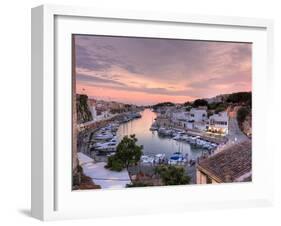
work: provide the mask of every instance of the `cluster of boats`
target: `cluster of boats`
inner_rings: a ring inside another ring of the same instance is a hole
[[[109,152],[107,153],[113,152],[115,151],[118,143],[117,141],[116,134],[117,131],[119,126],[119,123],[112,123],[102,128],[96,133],[95,134],[93,138],[94,143],[91,146],[92,150],[96,150],[102,152]]]
[[[205,140],[201,137],[200,136],[196,136],[188,135],[184,133],[179,133],[173,137],[174,140],[183,141],[187,142],[192,145],[209,150],[210,151],[215,149],[219,146],[217,145],[219,144]]]
[[[116,146],[117,148],[118,143],[116,135],[118,129],[121,123],[124,123],[132,120],[141,117],[141,114],[138,112],[132,112],[129,114],[127,114],[123,116],[123,118],[113,122],[102,128],[97,131],[92,138],[93,144],[90,146],[91,150],[98,151],[103,153],[107,153],[109,155],[116,151]]]
[[[93,133],[91,138],[92,144],[90,145],[91,151],[97,151],[100,155],[104,155],[109,156],[115,154],[118,143],[116,135],[118,129],[121,123],[124,123],[142,116],[139,112],[132,112],[129,114],[123,115],[123,117],[116,120],[101,128],[97,131]],[[217,148],[218,144],[205,140],[199,136],[193,136],[182,130],[176,129],[169,129],[162,127],[159,128],[155,123],[151,126],[150,130],[157,130],[159,135],[168,136],[174,140],[187,142],[192,145],[202,148],[206,149],[210,152]],[[170,157],[166,157],[165,154],[147,155],[141,155],[141,163],[158,164],[183,165],[187,163],[191,164],[195,164],[195,161],[191,159],[188,162],[188,156],[178,151],[178,152],[173,153]]]
[[[189,135],[184,131],[183,131],[176,129],[169,129],[162,127],[159,128],[153,123],[150,129],[151,131],[155,131],[157,130],[159,135],[162,136],[170,137],[171,138],[178,141],[183,141],[187,142],[192,145],[209,150],[210,151],[216,149],[218,146],[218,144],[213,142],[208,141],[199,136]]]
[[[142,155],[140,161],[141,159],[141,163],[145,163],[156,164],[164,163],[166,159],[166,158],[165,154],[157,154],[153,156],[146,155]]]
[[[146,164],[160,164],[179,165],[184,165],[188,163],[191,165],[193,165],[195,164],[195,160],[192,160],[192,158],[189,162],[188,159],[187,153],[185,156],[183,153],[179,152],[175,152],[168,158],[164,155],[166,154],[157,154],[153,156],[146,155],[142,155],[141,158],[141,163]]]

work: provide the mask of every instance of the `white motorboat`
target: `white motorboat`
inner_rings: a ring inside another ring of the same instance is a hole
[[[95,139],[100,140],[105,140],[112,139],[113,138],[113,134],[111,133],[104,133],[100,134],[97,134],[95,137]]]
[[[111,142],[107,142],[102,144],[101,144],[97,147],[94,149],[101,151],[115,151],[116,149],[116,144]]]
[[[164,128],[165,127],[160,127],[162,128],[159,128],[158,132],[160,135],[167,136],[172,136],[173,132],[172,130]]]
[[[196,142],[197,138],[195,137],[190,137],[188,141],[192,144],[196,144]]]
[[[150,128],[151,131],[157,131],[158,129],[159,128],[155,125],[152,125]]]
[[[180,134],[175,135],[172,139],[177,140],[182,140],[182,135]]]
[[[163,153],[158,153],[160,154],[156,154],[154,159],[156,163],[159,163],[165,160],[165,154]]]
[[[115,135],[109,142],[117,144],[117,139]]]
[[[181,138],[183,141],[189,142],[190,138],[190,136],[186,135],[182,135]]]
[[[140,112],[134,112],[136,113],[132,113],[131,116],[134,118],[141,118],[141,116]]]
[[[145,155],[142,155],[140,160],[141,160],[142,163],[148,163],[153,164],[154,162],[154,157]]]

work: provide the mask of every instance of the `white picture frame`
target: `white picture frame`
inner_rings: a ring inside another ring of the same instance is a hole
[[[270,120],[262,100],[271,99],[273,82],[272,66],[273,58],[273,24],[271,20],[248,18],[190,15],[163,13],[104,10],[79,7],[48,5],[44,5],[32,9],[32,187],[32,216],[42,220],[49,220],[139,214],[215,208],[244,207],[271,205],[273,201],[273,179],[269,176],[273,169],[272,162],[273,150],[270,145],[270,138],[267,133],[271,126],[265,122]],[[92,33],[93,24],[99,34],[123,35],[169,37],[232,41],[248,41],[254,43],[253,60],[253,183],[235,184],[146,188],[140,188],[124,190],[80,191],[72,192],[70,184],[71,180],[71,132],[71,69],[71,46],[69,41],[72,33]],[[60,142],[60,137],[66,137],[66,143]],[[265,149],[266,156],[261,155]],[[152,33],[156,27],[157,33]],[[181,34],[181,29],[187,29]],[[95,208],[90,204],[95,202]],[[65,49],[62,54],[61,48]],[[193,32],[187,31],[191,28]]]

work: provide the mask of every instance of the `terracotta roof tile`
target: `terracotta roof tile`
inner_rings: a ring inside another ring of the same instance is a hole
[[[247,141],[239,144],[234,145],[229,148],[218,153],[208,158],[203,160],[198,163],[198,169],[202,170],[210,176],[218,179],[222,182],[229,182],[234,181],[246,173],[250,172],[252,167],[252,154],[251,141]]]

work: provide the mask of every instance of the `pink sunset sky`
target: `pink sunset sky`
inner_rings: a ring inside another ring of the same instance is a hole
[[[76,72],[76,92],[86,94],[91,98],[107,100],[140,105],[148,105],[166,101],[181,103],[195,99],[212,97],[221,94],[243,91],[251,91],[252,57],[252,45],[249,43],[219,42],[188,40],[122,37],[75,35],[75,48],[76,58],[75,62]]]

